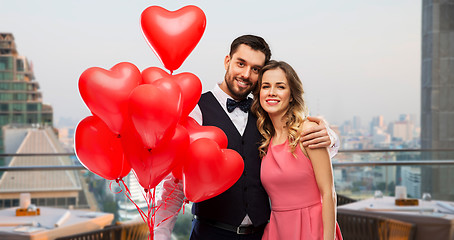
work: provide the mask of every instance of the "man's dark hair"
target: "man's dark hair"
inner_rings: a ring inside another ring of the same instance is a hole
[[[261,37],[253,35],[244,35],[235,39],[232,43],[230,48],[230,52],[229,54],[231,58],[241,44],[244,44],[250,47],[254,50],[259,51],[265,54],[265,64],[267,64],[271,57],[271,51],[268,45],[265,40]]]

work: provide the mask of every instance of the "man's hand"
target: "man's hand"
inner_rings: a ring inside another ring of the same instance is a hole
[[[307,119],[318,124],[319,125],[303,130],[302,135],[301,141],[303,142],[303,146],[307,146],[312,149],[317,148],[330,147],[331,143],[331,142],[330,138],[326,129],[326,125],[325,121],[321,118],[309,116]]]

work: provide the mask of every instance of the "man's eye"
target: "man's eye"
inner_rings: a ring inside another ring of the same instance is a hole
[[[252,68],[252,70],[254,73],[258,73],[260,69],[256,68]]]
[[[240,62],[238,62],[238,66],[243,67],[244,65],[244,63]]]

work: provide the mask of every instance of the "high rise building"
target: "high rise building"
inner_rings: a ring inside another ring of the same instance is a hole
[[[401,121],[397,121],[390,124],[389,131],[391,134],[393,138],[399,139],[404,142],[408,142],[412,140],[413,138],[414,124],[407,120],[403,120]]]
[[[424,149],[430,148],[435,149],[454,149],[454,40],[454,1],[450,0],[445,1],[435,0],[422,0],[422,48],[421,81],[421,147]],[[454,199],[454,188],[451,186],[454,181],[454,171],[450,168],[436,168],[424,167],[422,174],[422,192],[431,192],[433,197],[437,199]],[[447,157],[452,159],[452,156],[441,156],[449,153],[443,153],[437,152],[430,156],[425,156],[425,159],[438,159]]]
[[[353,119],[353,123],[352,121],[353,127],[353,129],[356,130],[361,130],[361,117],[359,116],[354,116]]]
[[[372,141],[375,148],[387,148],[391,142],[391,138],[390,134],[386,133],[383,129],[378,127],[374,127],[372,134]]]
[[[35,79],[32,64],[28,61],[26,57],[19,55],[15,43],[13,34],[9,33],[0,33],[0,135],[2,136],[0,142],[0,152],[4,152],[3,135],[1,132],[1,127],[8,124],[19,125],[45,125],[52,126],[53,122],[53,111],[50,105],[43,104],[42,99],[42,95],[39,89],[39,84]]]
[[[374,128],[379,127],[377,128],[384,129],[384,122],[383,117],[384,116],[381,115],[373,117],[371,122],[370,125],[370,134],[372,135],[374,131]]]
[[[410,122],[410,115],[408,114],[400,114],[399,116],[399,120],[397,120],[403,122],[405,121]]]
[[[38,154],[58,154],[67,152],[57,138],[56,132],[53,126],[53,111],[50,105],[43,104],[38,82],[35,79],[32,64],[23,56],[19,55],[15,45],[14,36],[10,33],[0,33],[0,153],[16,153],[17,155],[0,158],[0,166],[5,165],[11,167],[44,166],[62,166],[73,165],[74,161],[68,156],[42,156]],[[89,204],[87,196],[91,196],[87,189],[85,182],[81,180],[81,172],[67,170],[63,171],[41,170],[43,171],[6,171],[0,173],[0,208],[16,207],[19,203],[20,193],[31,193],[31,202],[37,206],[46,206],[67,207],[72,206],[80,208],[95,208],[94,204]]]
[[[407,193],[410,197],[415,198],[420,198],[421,196],[421,168],[417,167],[408,167],[406,166],[401,168],[401,178],[402,180],[401,185],[405,186],[407,190]]]

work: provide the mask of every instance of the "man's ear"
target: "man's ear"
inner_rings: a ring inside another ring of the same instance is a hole
[[[226,72],[227,71],[229,67],[230,60],[231,60],[229,55],[226,55],[225,59],[224,60],[224,64]]]

